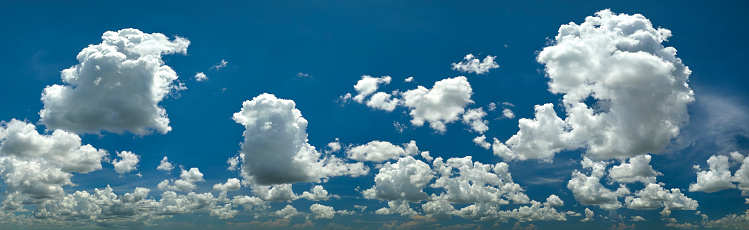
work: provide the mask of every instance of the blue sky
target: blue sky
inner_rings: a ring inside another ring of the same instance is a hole
[[[0,2],[1,49],[0,66],[6,73],[0,79],[0,158],[1,222],[10,229],[51,227],[172,229],[237,228],[490,228],[638,229],[693,228],[742,229],[749,225],[747,210],[749,187],[749,102],[746,57],[749,18],[743,12],[747,3],[612,1],[550,3],[530,1],[507,3],[483,1],[400,2],[301,1],[229,3],[172,1],[90,2],[36,2]]]

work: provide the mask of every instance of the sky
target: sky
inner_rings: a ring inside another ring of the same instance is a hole
[[[28,1],[0,1],[0,70],[0,204],[0,229],[82,228],[86,229],[574,229],[749,229],[749,73],[746,69],[749,29],[746,2],[674,1],[583,1],[551,3],[544,1],[254,1],[225,3],[196,1]]]

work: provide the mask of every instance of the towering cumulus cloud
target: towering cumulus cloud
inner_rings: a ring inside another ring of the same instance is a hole
[[[361,162],[352,164],[344,163],[341,159],[331,156],[324,156],[308,143],[306,130],[308,122],[295,107],[295,102],[291,100],[279,99],[271,94],[262,94],[249,101],[244,101],[242,110],[233,115],[233,119],[246,128],[243,135],[245,139],[241,146],[242,174],[247,183],[263,185],[279,184],[299,182],[319,182],[332,176],[351,175],[357,176],[365,174],[369,171]]]
[[[688,79],[691,72],[676,56],[676,49],[662,45],[672,35],[669,30],[661,28],[656,29],[646,17],[639,15],[615,14],[609,10],[603,10],[588,18],[581,24],[570,23],[561,27],[553,45],[544,48],[537,57],[538,62],[545,65],[546,76],[550,78],[549,89],[552,93],[563,95],[563,105],[567,116],[564,120],[558,117],[552,104],[536,106],[536,119],[521,119],[519,123],[520,131],[504,143],[495,140],[494,153],[506,159],[551,159],[558,151],[585,148],[588,157],[594,160],[630,158],[641,154],[662,152],[672,139],[678,135],[681,127],[688,121],[687,104],[694,102],[694,95],[688,84]]]
[[[158,105],[171,91],[184,89],[183,85],[173,83],[178,77],[175,71],[165,64],[161,58],[163,54],[185,53],[190,42],[178,36],[171,40],[163,34],[156,33],[150,34],[134,29],[124,29],[116,32],[108,31],[103,34],[102,43],[86,47],[76,56],[80,63],[62,71],[62,79],[65,85],[51,85],[44,89],[41,97],[45,107],[40,111],[41,121],[50,129],[64,129],[80,133],[98,133],[102,130],[118,133],[127,131],[140,135],[150,134],[154,130],[164,134],[171,130],[165,109]]]

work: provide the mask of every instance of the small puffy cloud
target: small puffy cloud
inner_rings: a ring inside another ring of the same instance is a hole
[[[583,205],[596,205],[603,209],[610,210],[614,210],[622,207],[621,203],[618,201],[618,197],[622,196],[625,189],[619,188],[623,191],[613,191],[605,187],[600,183],[600,179],[605,175],[606,162],[595,162],[586,157],[583,162],[583,167],[592,169],[590,177],[576,170],[572,173],[572,177],[568,183],[567,188],[571,190],[576,200]]]
[[[399,158],[403,156],[413,156],[420,153],[414,140],[401,146],[397,146],[385,141],[372,141],[366,144],[353,147],[346,150],[348,158],[360,161],[371,161],[380,162]]]
[[[369,170],[361,163],[346,163],[342,160],[333,156],[324,156],[308,143],[306,130],[308,122],[302,116],[301,111],[295,108],[296,104],[291,100],[279,99],[271,94],[262,94],[250,100],[245,101],[241,110],[233,115],[233,119],[245,127],[244,140],[241,144],[240,156],[242,173],[244,180],[249,183],[264,185],[281,184],[299,182],[320,182],[330,177],[346,175],[357,176],[366,174]]]
[[[414,216],[418,214],[418,213],[411,208],[409,202],[405,200],[390,200],[392,201],[388,201],[388,207],[384,207],[379,209],[374,212],[377,214],[382,215],[386,215],[399,214],[402,216]]]
[[[186,170],[182,169],[180,176],[180,179],[176,180],[165,180],[159,183],[157,187],[161,190],[187,191],[195,189],[198,187],[194,183],[204,181],[203,175],[198,168],[191,168],[190,170]]]
[[[505,118],[512,119],[516,116],[515,115],[512,110],[511,110],[508,108],[504,108],[502,112],[502,113]]]
[[[307,73],[299,72],[296,75],[297,77],[302,78],[312,78],[313,76]]]
[[[466,77],[460,76],[459,77],[444,79],[436,82],[432,88],[428,89],[422,86],[418,86],[417,89],[409,90],[402,94],[403,100],[403,104],[410,109],[409,113],[412,118],[411,123],[418,127],[423,126],[425,122],[429,122],[431,128],[439,132],[446,132],[445,125],[457,121],[464,112],[467,105],[473,103],[471,97],[473,93],[470,85]]]
[[[400,99],[396,98],[392,98],[392,95],[384,92],[378,92],[374,94],[370,97],[370,98],[366,103],[367,106],[373,108],[383,110],[390,112],[394,110],[400,102]]]
[[[690,192],[699,191],[710,193],[725,189],[735,188],[736,187],[732,182],[733,178],[729,169],[729,158],[725,156],[712,156],[708,159],[709,171],[700,171],[697,175],[697,182],[690,184],[689,190]]]
[[[482,134],[490,128],[487,126],[488,122],[482,118],[488,114],[481,108],[477,108],[475,109],[470,109],[466,111],[463,115],[463,123],[469,126],[472,131]]]
[[[636,221],[646,221],[646,219],[641,216],[633,216],[631,217],[632,221],[638,222]]]
[[[311,191],[306,191],[300,196],[298,197],[310,200],[321,201],[327,200],[333,197],[339,197],[336,195],[330,195],[327,190],[325,190],[323,186],[319,185],[315,185],[315,186],[311,188]]]
[[[491,144],[486,141],[486,137],[484,134],[473,139],[473,142],[477,145],[487,150],[491,148]]]
[[[622,162],[619,166],[613,166],[609,171],[609,177],[613,180],[620,183],[629,183],[640,182],[644,184],[655,183],[656,181],[656,176],[662,175],[662,173],[655,171],[650,164],[651,159],[650,155],[645,154],[635,157],[629,159],[629,163]]]
[[[165,109],[158,104],[173,91],[185,89],[181,83],[175,83],[178,77],[175,71],[163,63],[162,54],[185,53],[190,42],[186,39],[177,37],[171,40],[163,34],[158,33],[148,34],[135,29],[124,29],[117,31],[108,31],[103,34],[102,43],[86,47],[77,56],[79,64],[62,71],[62,79],[65,85],[52,85],[45,88],[42,94],[42,100],[44,107],[39,113],[41,117],[40,121],[50,129],[63,129],[80,133],[99,133],[103,130],[116,133],[131,132],[138,135],[149,135],[154,130],[164,135],[171,130]]]
[[[112,165],[114,166],[116,172],[120,174],[123,174],[136,170],[140,159],[140,156],[128,151],[117,152],[117,156],[120,157],[120,161],[116,159],[112,161]]]
[[[669,191],[665,189],[659,184],[651,183],[641,190],[637,192],[634,196],[628,196],[625,201],[629,209],[655,209],[663,207],[669,210],[695,210],[699,206],[697,201],[687,197],[678,189],[674,188]]]
[[[275,212],[276,215],[283,218],[284,219],[288,219],[292,218],[292,217],[300,214],[297,210],[297,209],[290,205],[287,205],[282,209]]]
[[[545,203],[544,204],[544,205],[551,206],[564,206],[564,203],[557,195],[553,194],[547,198]]]
[[[593,221],[595,215],[593,211],[588,208],[586,208],[585,211],[585,218],[580,221],[584,222]]]
[[[334,153],[340,151],[342,148],[341,144],[338,138],[336,138],[335,141],[331,142],[327,144],[328,150],[325,152],[330,153]]]
[[[358,94],[352,98],[353,100],[359,103],[363,103],[366,98],[370,95],[376,92],[380,84],[389,84],[392,79],[390,76],[385,76],[378,78],[372,77],[368,75],[363,75],[361,81],[360,79],[354,87]]]
[[[365,198],[370,199],[401,200],[416,201],[426,200],[428,196],[423,190],[426,186],[434,177],[433,173],[429,165],[410,156],[400,158],[396,163],[388,162],[384,164],[375,177],[375,186],[362,192]]]
[[[473,54],[469,54],[464,57],[464,61],[457,63],[452,63],[452,69],[458,71],[470,73],[483,74],[488,73],[490,69],[495,69],[500,67],[494,60],[496,56],[487,55],[482,61],[477,58]]]
[[[467,156],[463,158],[451,158],[444,162],[439,158],[435,159],[434,164],[434,169],[440,175],[430,187],[437,188],[444,188],[445,191],[439,197],[455,204],[476,203],[508,204],[510,199],[515,203],[527,203],[531,200],[524,194],[521,186],[513,182],[511,175],[508,170],[509,166],[503,162],[498,163],[494,165],[477,162],[473,162],[471,156]]]
[[[254,194],[260,198],[265,201],[289,201],[299,199],[299,197],[293,192],[291,184],[279,184],[270,186],[260,185],[253,185],[252,190],[253,194]]]
[[[201,82],[208,80],[208,77],[203,72],[200,72],[196,73],[194,77],[196,81]]]
[[[227,191],[236,191],[240,189],[241,187],[240,180],[236,178],[229,178],[226,183],[219,183],[214,185],[213,188],[214,190]]]
[[[166,171],[168,172],[174,169],[174,166],[168,160],[167,156],[164,156],[162,160],[161,160],[159,165],[157,166],[157,170]]]
[[[228,63],[228,62],[223,59],[219,62],[219,63],[211,67],[210,69],[220,70],[222,68],[226,67]]]
[[[310,206],[310,210],[312,214],[312,216],[316,219],[331,219],[335,216],[336,212],[333,207],[319,204],[315,203]]]
[[[413,82],[414,78],[412,76],[407,78],[403,81],[406,82]]]
[[[538,54],[537,61],[545,66],[546,76],[550,78],[549,89],[552,93],[563,95],[562,104],[567,115],[564,120],[555,115],[552,104],[536,107],[536,120],[521,119],[519,123],[520,131],[503,145],[495,145],[496,153],[506,159],[549,159],[560,151],[584,148],[588,157],[597,160],[631,158],[642,154],[663,152],[688,121],[687,105],[694,101],[694,94],[688,84],[690,71],[676,55],[676,49],[662,45],[672,35],[668,29],[654,28],[650,20],[640,15],[615,14],[609,10],[603,10],[588,18],[580,25],[573,23],[562,25],[551,46],[546,47]],[[587,105],[588,101],[594,101],[595,105]]]

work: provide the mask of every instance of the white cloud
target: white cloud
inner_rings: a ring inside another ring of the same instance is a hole
[[[388,201],[388,207],[386,208],[384,207],[375,211],[376,214],[382,215],[386,215],[399,214],[403,216],[413,216],[419,214],[411,208],[409,202],[405,200],[390,200],[392,201]]]
[[[350,175],[357,176],[366,174],[369,170],[361,163],[345,163],[340,159],[333,156],[324,156],[308,143],[306,130],[308,122],[304,119],[292,100],[279,99],[271,94],[262,94],[249,101],[244,101],[242,110],[234,114],[233,119],[245,127],[244,140],[241,144],[241,151],[240,155],[243,180],[249,183],[264,185],[279,184],[299,182],[320,182],[334,176]]]
[[[384,141],[372,141],[364,145],[355,146],[346,150],[348,158],[360,161],[371,161],[380,162],[399,158],[403,156],[413,156],[420,153],[416,144],[415,141],[403,144],[402,147],[394,145],[392,143]]]
[[[474,109],[470,109],[466,111],[463,115],[463,123],[469,126],[472,131],[482,134],[489,129],[488,125],[488,121],[484,120],[483,121],[483,117],[487,115],[487,113],[483,111],[483,108],[478,108]]]
[[[424,125],[424,122],[429,122],[431,128],[442,133],[446,131],[445,125],[457,121],[464,112],[467,105],[473,103],[471,99],[472,89],[466,78],[460,75],[459,77],[444,79],[435,83],[431,90],[419,85],[417,89],[409,90],[403,93],[403,104],[407,107],[411,109],[410,114],[412,118],[411,123],[415,126],[419,127]]]
[[[705,228],[729,229],[746,229],[749,224],[749,210],[747,210],[742,214],[729,214],[722,218],[717,220],[712,220],[704,222],[703,224]]]
[[[629,209],[655,209],[663,207],[669,210],[695,210],[699,206],[697,201],[687,197],[678,189],[674,188],[669,191],[665,189],[658,184],[651,183],[641,190],[637,192],[634,196],[628,196],[625,201]]]
[[[471,156],[467,156],[463,158],[451,158],[444,162],[440,158],[436,158],[433,164],[435,170],[440,175],[430,187],[437,188],[444,188],[446,191],[440,194],[440,198],[456,204],[475,203],[508,204],[510,199],[515,203],[527,203],[531,200],[524,194],[521,186],[513,182],[511,175],[508,171],[508,165],[503,162],[498,163],[494,165],[477,162],[473,162]],[[452,172],[457,169],[457,173]]]
[[[253,185],[252,190],[253,194],[254,194],[260,198],[265,201],[289,201],[299,199],[299,197],[293,192],[292,188],[292,184],[278,184],[270,186],[260,185]]]
[[[393,125],[398,133],[403,133],[403,131],[408,127],[404,124],[400,124],[402,123],[395,121],[393,124]]]
[[[366,103],[367,106],[373,108],[383,110],[390,112],[393,111],[400,102],[400,99],[396,98],[392,98],[391,99],[392,95],[384,92],[378,92],[374,94],[370,97],[370,98]]]
[[[567,221],[565,213],[561,213],[552,207],[543,204],[537,201],[531,201],[531,206],[522,206],[516,209],[509,211],[499,211],[497,214],[505,218],[516,218],[519,222],[542,221]]]
[[[422,205],[422,209],[426,216],[430,218],[441,219],[449,219],[453,216],[451,215],[455,209],[451,203],[445,199],[440,198],[432,196],[430,200]]]
[[[208,77],[203,72],[200,72],[196,73],[194,77],[196,81],[201,82],[208,80]]]
[[[735,173],[733,179],[734,182],[738,182],[738,188],[742,191],[742,195],[745,196],[749,196],[749,157],[744,157],[740,167]],[[736,152],[732,152],[732,155],[741,155],[740,153]]]
[[[484,134],[473,139],[473,142],[477,145],[487,150],[491,148],[491,144],[486,141],[486,137]]]
[[[622,162],[619,166],[613,166],[609,171],[609,177],[613,180],[620,183],[629,183],[640,182],[644,184],[655,183],[656,181],[656,176],[664,175],[663,174],[654,170],[650,164],[651,159],[650,155],[644,154],[646,155],[640,155],[629,159],[629,163]]]
[[[557,195],[553,194],[547,198],[545,203],[544,204],[544,205],[551,206],[564,206],[564,203]]]
[[[333,195],[329,194],[327,190],[325,190],[323,186],[319,185],[316,185],[311,188],[310,192],[305,191],[300,197],[305,199],[319,201],[324,201],[334,197],[338,197],[337,195]]]
[[[64,193],[62,186],[73,185],[71,181],[72,173],[86,173],[102,169],[101,162],[107,158],[108,154],[105,150],[97,149],[89,145],[81,145],[81,139],[78,135],[61,130],[56,130],[47,136],[37,133],[35,125],[13,119],[9,122],[0,122],[0,176],[4,181],[6,188],[4,194],[6,198],[3,204],[5,210],[21,210],[23,204],[36,203],[40,200],[63,197]]]
[[[622,207],[621,203],[618,201],[618,197],[622,196],[625,192],[623,187],[618,191],[615,192],[605,187],[600,183],[600,179],[605,175],[606,162],[595,162],[586,157],[585,157],[582,163],[584,168],[592,168],[591,176],[588,176],[576,170],[572,173],[572,177],[568,183],[567,188],[573,192],[575,199],[583,205],[596,205],[603,209],[610,210],[614,210]]]
[[[354,87],[358,94],[352,98],[353,100],[359,103],[363,103],[366,98],[370,95],[376,92],[380,84],[385,84],[385,85],[390,83],[392,79],[390,76],[385,76],[378,78],[372,77],[368,75],[363,75],[361,81],[360,79]]]
[[[489,111],[495,111],[497,108],[497,104],[493,102],[492,102],[488,104],[487,109]]]
[[[638,222],[636,221],[646,221],[646,219],[645,219],[641,216],[633,216],[631,217],[632,221]]]
[[[219,64],[212,66],[209,70],[213,69],[220,70],[222,68],[226,67],[228,63],[228,62],[222,59]]]
[[[240,180],[236,178],[229,178],[226,183],[219,183],[214,185],[213,188],[214,190],[227,191],[236,191],[240,189],[241,187]]]
[[[290,205],[287,205],[282,209],[275,212],[277,216],[281,217],[285,219],[289,219],[292,217],[300,214],[297,210],[297,209]]]
[[[159,183],[157,186],[160,190],[189,191],[198,188],[194,183],[204,181],[203,175],[198,168],[191,168],[189,171],[182,169],[180,176],[180,179],[176,180],[165,180]]]
[[[679,133],[680,128],[688,121],[687,105],[695,100],[687,82],[691,72],[676,56],[676,48],[663,46],[662,42],[666,41],[671,35],[669,30],[661,28],[655,30],[649,20],[641,15],[615,14],[608,10],[602,10],[579,25],[572,23],[561,26],[553,44],[539,53],[537,60],[546,66],[545,71],[550,80],[548,89],[554,94],[563,94],[563,105],[567,114],[565,121],[557,117],[550,104],[536,109],[536,121],[521,119],[519,132],[508,140],[506,146],[498,145],[498,154],[506,159],[548,159],[561,150],[586,149],[586,155],[596,160],[628,158],[647,153],[661,153]],[[596,101],[596,105],[585,105],[589,97]]]
[[[709,171],[700,171],[697,175],[697,182],[690,184],[689,190],[690,192],[699,191],[710,193],[725,189],[735,188],[736,187],[732,182],[731,172],[729,170],[729,158],[725,156],[711,156],[707,161],[709,165]]]
[[[327,146],[329,150],[326,151],[326,153],[334,153],[340,151],[342,148],[341,144],[338,138],[335,138],[335,141],[333,142],[328,143]]]
[[[407,78],[403,81],[406,82],[413,82],[414,78],[412,76]]]
[[[312,78],[313,76],[307,73],[298,72],[296,76],[302,78]]]
[[[315,203],[310,206],[310,210],[312,214],[312,216],[316,219],[332,219],[335,215],[336,212],[333,207],[329,206],[327,206]]]
[[[472,54],[469,54],[464,57],[464,61],[457,63],[452,63],[452,69],[458,71],[470,73],[483,74],[488,73],[490,69],[495,69],[500,67],[494,60],[496,56],[487,55],[482,62]]]
[[[509,119],[513,119],[515,116],[515,115],[512,110],[511,110],[508,108],[504,108],[502,112],[503,116]]]
[[[588,208],[586,208],[585,211],[585,218],[580,221],[584,222],[593,221],[595,216],[593,211]]]
[[[39,113],[41,117],[40,121],[50,129],[62,129],[82,133],[98,133],[102,130],[117,133],[128,131],[138,135],[149,135],[155,130],[164,135],[171,130],[165,109],[158,105],[170,92],[185,89],[181,83],[174,84],[178,77],[175,71],[165,64],[161,58],[163,54],[185,53],[190,42],[186,39],[178,37],[171,40],[159,33],[148,34],[135,29],[124,29],[116,32],[108,31],[103,34],[102,43],[84,48],[77,56],[79,64],[62,71],[62,80],[66,85],[52,85],[45,88],[42,94],[42,100],[44,107]]]
[[[114,166],[116,172],[120,174],[123,174],[136,170],[140,159],[140,156],[128,151],[117,152],[117,156],[120,157],[120,160],[116,160],[116,159],[112,161],[112,165]]]
[[[422,190],[434,177],[433,173],[429,165],[410,156],[400,158],[396,163],[388,162],[384,164],[375,177],[375,186],[362,192],[364,198],[371,199],[401,200],[416,201],[426,200],[429,196]]]
[[[157,166],[157,170],[166,171],[168,172],[174,169],[174,167],[168,160],[167,156],[164,156],[162,160],[160,162],[159,166]]]

